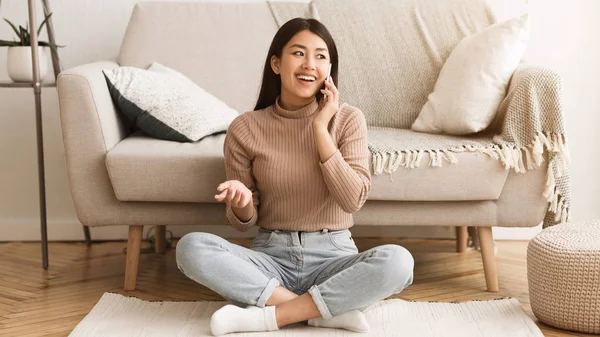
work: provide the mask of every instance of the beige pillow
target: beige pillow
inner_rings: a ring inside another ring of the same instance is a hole
[[[456,46],[444,63],[433,91],[429,96],[418,117],[412,125],[412,130],[420,132],[435,133],[445,133],[455,135],[462,135],[479,132],[488,127],[493,120],[501,102],[505,97],[507,87],[511,77],[521,60],[525,52],[529,38],[529,15],[525,14],[519,17],[491,25],[480,32],[465,38]]]

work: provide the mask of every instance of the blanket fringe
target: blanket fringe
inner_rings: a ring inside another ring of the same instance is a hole
[[[500,161],[506,169],[513,169],[518,173],[525,173],[529,170],[537,169],[541,166],[544,160],[543,156],[545,149],[556,154],[558,159],[556,163],[558,177],[562,176],[566,167],[570,164],[571,159],[565,135],[552,133],[548,134],[539,132],[531,144],[519,148],[503,144],[496,144],[485,147],[472,145],[471,144],[453,148],[443,149],[409,150],[391,152],[379,152],[373,153],[373,174],[378,175],[384,173],[392,174],[400,166],[409,169],[419,167],[425,152],[430,156],[428,166],[441,168],[443,161],[453,164],[458,164],[458,159],[455,153],[468,152],[478,152]]]
[[[454,165],[459,162],[456,153],[469,152],[478,152],[500,161],[507,170],[512,168],[516,173],[525,173],[529,170],[539,169],[544,161],[543,155],[545,150],[555,154],[548,166],[545,188],[543,194],[550,204],[549,209],[555,216],[555,221],[566,222],[569,216],[569,209],[563,198],[556,189],[556,179],[562,177],[571,160],[570,152],[567,145],[567,139],[564,134],[539,132],[530,145],[515,147],[504,144],[496,144],[485,147],[472,145],[471,144],[453,148],[443,149],[412,150],[398,151],[392,153],[384,152],[373,153],[372,159],[373,172],[375,176],[384,173],[390,174],[390,181],[393,181],[393,173],[401,166],[407,169],[419,168],[425,152],[429,155],[428,167],[441,167],[444,161]]]

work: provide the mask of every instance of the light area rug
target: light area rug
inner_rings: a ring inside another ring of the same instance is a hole
[[[339,329],[316,328],[300,323],[288,326],[273,332],[235,333],[226,336],[268,337],[339,336],[455,336],[465,337],[474,336],[499,337],[544,336],[533,321],[525,312],[516,298],[505,298],[487,301],[471,301],[459,303],[417,302],[394,299],[380,301],[369,307],[364,312],[370,325],[370,332],[361,334]],[[90,337],[100,336],[212,336],[210,329],[210,319],[212,314],[228,302],[186,301],[146,301],[133,297],[126,297],[119,294],[105,293],[91,311],[75,328],[70,335]]]

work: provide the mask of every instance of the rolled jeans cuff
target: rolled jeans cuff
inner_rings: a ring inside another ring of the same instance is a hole
[[[318,309],[321,314],[322,318],[327,319],[331,319],[332,315],[322,297],[317,285],[313,285],[308,291],[312,297],[312,298]]]
[[[275,288],[280,285],[280,284],[277,279],[273,278],[271,279],[270,279],[267,285],[259,297],[257,301],[256,306],[261,307],[265,307],[266,303],[271,296]]]

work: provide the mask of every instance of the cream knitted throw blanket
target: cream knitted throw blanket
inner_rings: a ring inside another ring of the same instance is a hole
[[[280,26],[294,17],[314,18],[323,22],[336,40],[339,56],[340,91],[342,100],[360,108],[364,112],[369,126],[368,135],[369,148],[372,153],[372,171],[375,175],[386,173],[392,175],[398,168],[411,169],[419,168],[424,160],[429,166],[442,167],[443,163],[456,164],[458,160],[454,153],[467,151],[482,153],[500,161],[505,168],[524,174],[530,170],[547,168],[545,195],[550,205],[543,223],[544,227],[568,220],[570,197],[569,154],[562,115],[560,79],[558,75],[549,69],[523,64],[513,74],[506,96],[499,109],[496,121],[488,133],[468,136],[452,136],[417,133],[409,130],[433,88],[444,61],[459,41],[495,22],[494,16],[484,1],[468,0],[314,0],[308,3],[269,2],[275,22]]]

